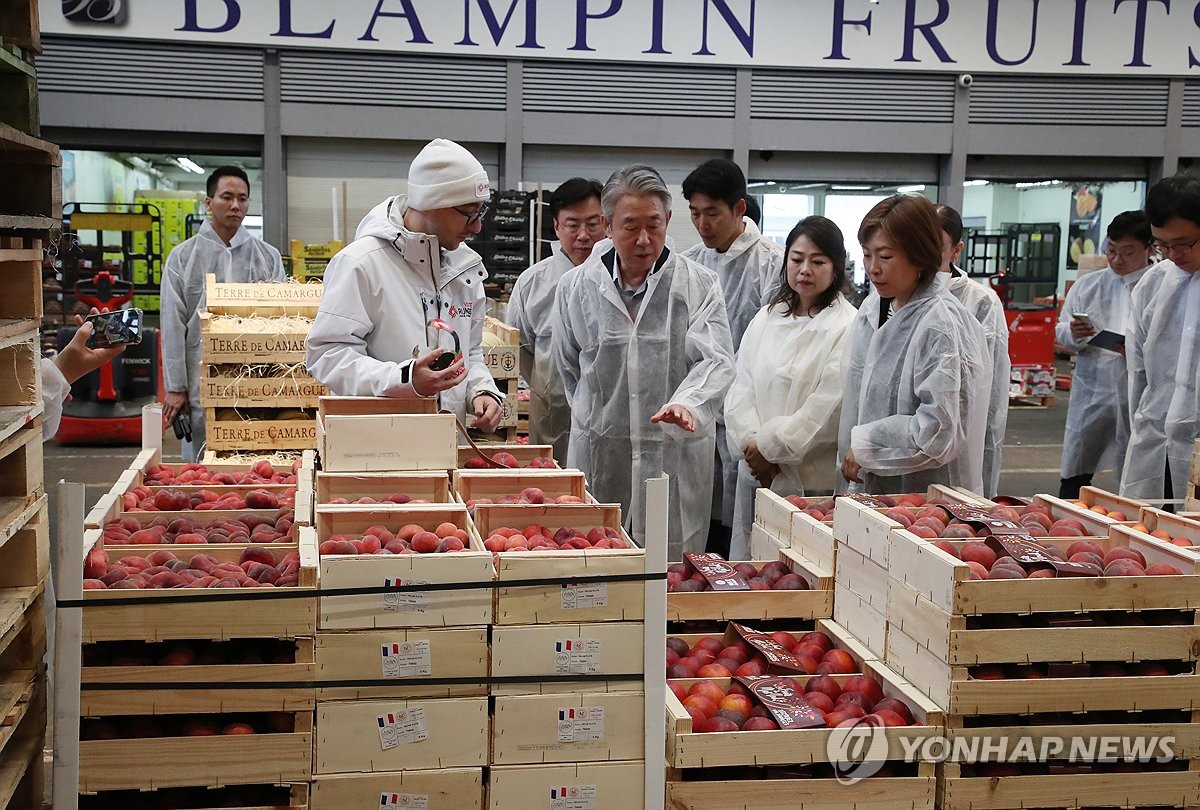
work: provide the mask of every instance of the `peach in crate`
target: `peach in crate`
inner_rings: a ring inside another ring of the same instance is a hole
[[[316,502],[320,505],[348,505],[446,503],[451,502],[449,490],[449,480],[445,472],[431,472],[392,473],[388,472],[372,473],[361,472],[333,473],[321,472],[316,475]]]
[[[480,445],[480,450],[503,468],[512,469],[520,468],[543,469],[554,469],[558,467],[554,460],[552,447],[547,445],[493,444]],[[458,469],[478,470],[493,469],[473,448],[463,446],[458,449]]]
[[[687,563],[676,563],[667,567],[668,592],[667,601],[668,621],[679,622],[684,621],[767,620],[785,616],[800,619],[829,618],[833,609],[833,576],[791,549],[780,549],[778,560],[767,562],[741,562],[730,564],[730,568],[737,572],[737,589],[714,590],[711,579]]]
[[[120,517],[105,520],[100,529],[106,546],[234,544],[256,543],[261,544],[294,542],[296,531],[293,509],[288,508],[274,510],[242,511],[231,513],[208,511],[170,513],[169,515],[148,513],[126,513]]]
[[[836,675],[862,672],[863,663],[874,659],[871,653],[835,623],[821,619],[816,630],[760,633],[745,625],[730,622],[723,635],[703,634],[677,634],[666,639],[667,678],[694,678],[743,676],[771,674],[814,675]],[[836,628],[834,633],[825,628]]]
[[[453,474],[453,485],[458,498],[470,508],[480,504],[553,504],[584,503],[588,497],[583,473],[576,470],[552,470],[524,472],[514,472],[503,470],[469,471],[458,470]]]

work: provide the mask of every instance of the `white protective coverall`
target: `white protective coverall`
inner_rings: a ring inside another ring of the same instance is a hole
[[[59,429],[63,412],[63,405],[71,391],[71,386],[52,359],[43,358],[41,362],[42,384],[42,395],[44,408],[43,419],[43,440],[47,440],[53,437]]]
[[[276,248],[251,235],[244,227],[239,227],[228,247],[208,222],[204,222],[197,234],[176,246],[167,257],[162,275],[160,295],[163,380],[165,391],[188,391],[193,441],[183,443],[182,453],[185,461],[195,461],[205,442],[204,412],[200,400],[199,368],[201,361],[201,342],[199,313],[206,303],[205,275],[214,273],[217,283],[280,282],[286,279],[280,253]]]
[[[874,290],[864,301],[850,329],[843,357],[843,406],[840,420],[838,458],[839,468],[847,450],[853,449],[863,483],[853,489],[870,494],[923,493],[934,482],[962,487],[978,493],[982,488],[983,444],[991,370],[982,326],[945,288],[944,275],[939,273],[933,282],[922,287],[879,328],[880,298]],[[836,475],[839,492],[848,486],[840,474]]]
[[[781,467],[770,488],[779,495],[833,492],[839,418],[842,402],[842,375],[841,358],[846,335],[857,311],[840,294],[832,304],[813,317],[796,317],[781,311],[781,306],[762,308],[749,325],[737,355],[735,379],[725,399],[729,452],[739,460],[736,502],[729,560],[748,559],[750,530],[753,522],[755,493],[759,486],[743,457],[743,447],[754,438],[763,457]]]
[[[1131,307],[1133,289],[1150,268],[1122,276],[1107,268],[1083,275],[1068,290],[1056,329],[1055,340],[1069,352],[1078,355],[1072,380],[1063,445],[1060,476],[1065,479],[1094,473],[1098,470],[1112,468],[1120,474],[1129,438],[1128,379],[1125,357],[1117,352],[1089,346],[1088,339],[1078,342],[1072,338],[1070,326],[1074,313],[1086,313],[1097,331],[1106,330],[1124,334]]]
[[[530,389],[529,414],[530,444],[554,446],[554,458],[566,461],[570,428],[570,406],[553,356],[552,335],[555,317],[555,296],[563,275],[573,268],[570,257],[562,251],[559,242],[552,245],[552,255],[521,273],[511,291],[507,313],[508,323],[520,331],[520,370]]]
[[[1200,368],[1200,273],[1187,273],[1167,259],[1153,266],[1134,288],[1126,333],[1131,431],[1119,493],[1127,497],[1161,499],[1165,488],[1165,468],[1169,462],[1174,497],[1182,497],[1189,481],[1190,465],[1195,440],[1200,434],[1200,402],[1197,397],[1197,378]]]
[[[503,401],[483,359],[482,342],[485,314],[485,269],[479,255],[464,243],[451,252],[441,249],[435,236],[410,232],[401,223],[408,199],[400,196],[388,198],[370,211],[358,226],[355,240],[334,256],[325,270],[323,299],[305,345],[308,371],[337,395],[412,398],[419,396],[412,386],[413,350],[423,356],[431,347],[425,324],[438,317],[452,325],[459,338],[468,370],[463,381],[440,394],[440,407],[454,413],[465,424],[470,402],[483,393]]]
[[[964,275],[950,275],[946,280],[947,289],[983,327],[987,351],[992,367],[983,454],[983,496],[990,498],[998,494],[1002,462],[1002,454],[1008,416],[1010,372],[1011,366],[1008,350],[1008,328],[1003,305],[998,295],[987,286]]]
[[[684,250],[682,255],[717,273],[724,296],[734,352],[738,351],[746,329],[761,307],[765,306],[778,290],[781,283],[784,250],[778,243],[763,237],[753,219],[743,217],[744,230],[723,254],[700,243]],[[717,449],[720,465],[715,471],[712,519],[732,526],[738,466],[741,454],[730,456],[726,434],[725,416],[723,410],[717,422]]]
[[[553,343],[556,361],[573,408],[568,464],[585,472],[591,491],[600,503],[621,503],[626,525],[639,543],[644,543],[645,525],[644,481],[665,472],[670,476],[669,556],[678,560],[685,551],[703,551],[707,537],[712,490],[716,418],[733,375],[733,355],[722,293],[715,273],[665,248],[657,271],[650,273],[636,318],[632,320],[612,275],[615,250],[609,243],[565,275],[557,295]],[[687,407],[697,424],[694,434],[668,423],[652,424],[649,419],[668,403]]]

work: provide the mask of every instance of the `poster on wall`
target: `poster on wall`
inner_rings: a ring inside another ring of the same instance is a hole
[[[1067,270],[1078,270],[1081,256],[1098,254],[1101,239],[1100,230],[1100,212],[1102,191],[1099,185],[1084,185],[1076,186],[1071,197],[1071,208],[1069,221]]]

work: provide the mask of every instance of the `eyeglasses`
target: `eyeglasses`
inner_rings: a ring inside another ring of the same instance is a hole
[[[1111,248],[1105,251],[1105,256],[1110,260],[1118,258],[1128,260],[1136,259],[1140,256],[1144,257],[1144,252],[1136,249],[1131,250],[1119,251]]]
[[[1165,243],[1155,240],[1151,243],[1153,247],[1165,254],[1185,254],[1191,251],[1200,241],[1200,236],[1188,242],[1170,243]]]
[[[453,207],[453,210],[462,215],[466,218],[466,225],[469,227],[480,221],[490,211],[490,205],[484,203],[480,208],[474,211],[465,211],[457,207]]]
[[[603,220],[598,217],[594,218],[590,218],[584,222],[580,222],[575,220],[568,220],[556,226],[558,229],[569,234],[574,234],[584,230],[590,233],[594,233],[603,229]]]

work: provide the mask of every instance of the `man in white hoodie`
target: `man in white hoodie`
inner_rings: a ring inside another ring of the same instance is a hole
[[[458,143],[437,138],[424,147],[410,166],[407,195],[391,197],[376,206],[359,224],[354,241],[331,259],[324,276],[324,296],[306,344],[306,362],[311,375],[339,395],[408,398],[438,396],[441,408],[453,411],[462,421],[473,415],[475,426],[490,433],[500,423],[502,398],[483,360],[482,339],[485,310],[484,282],[487,274],[480,256],[463,242],[479,231],[492,193],[487,174],[477,159]],[[461,343],[459,356],[443,367],[443,353],[452,348],[447,336],[452,332]]]

